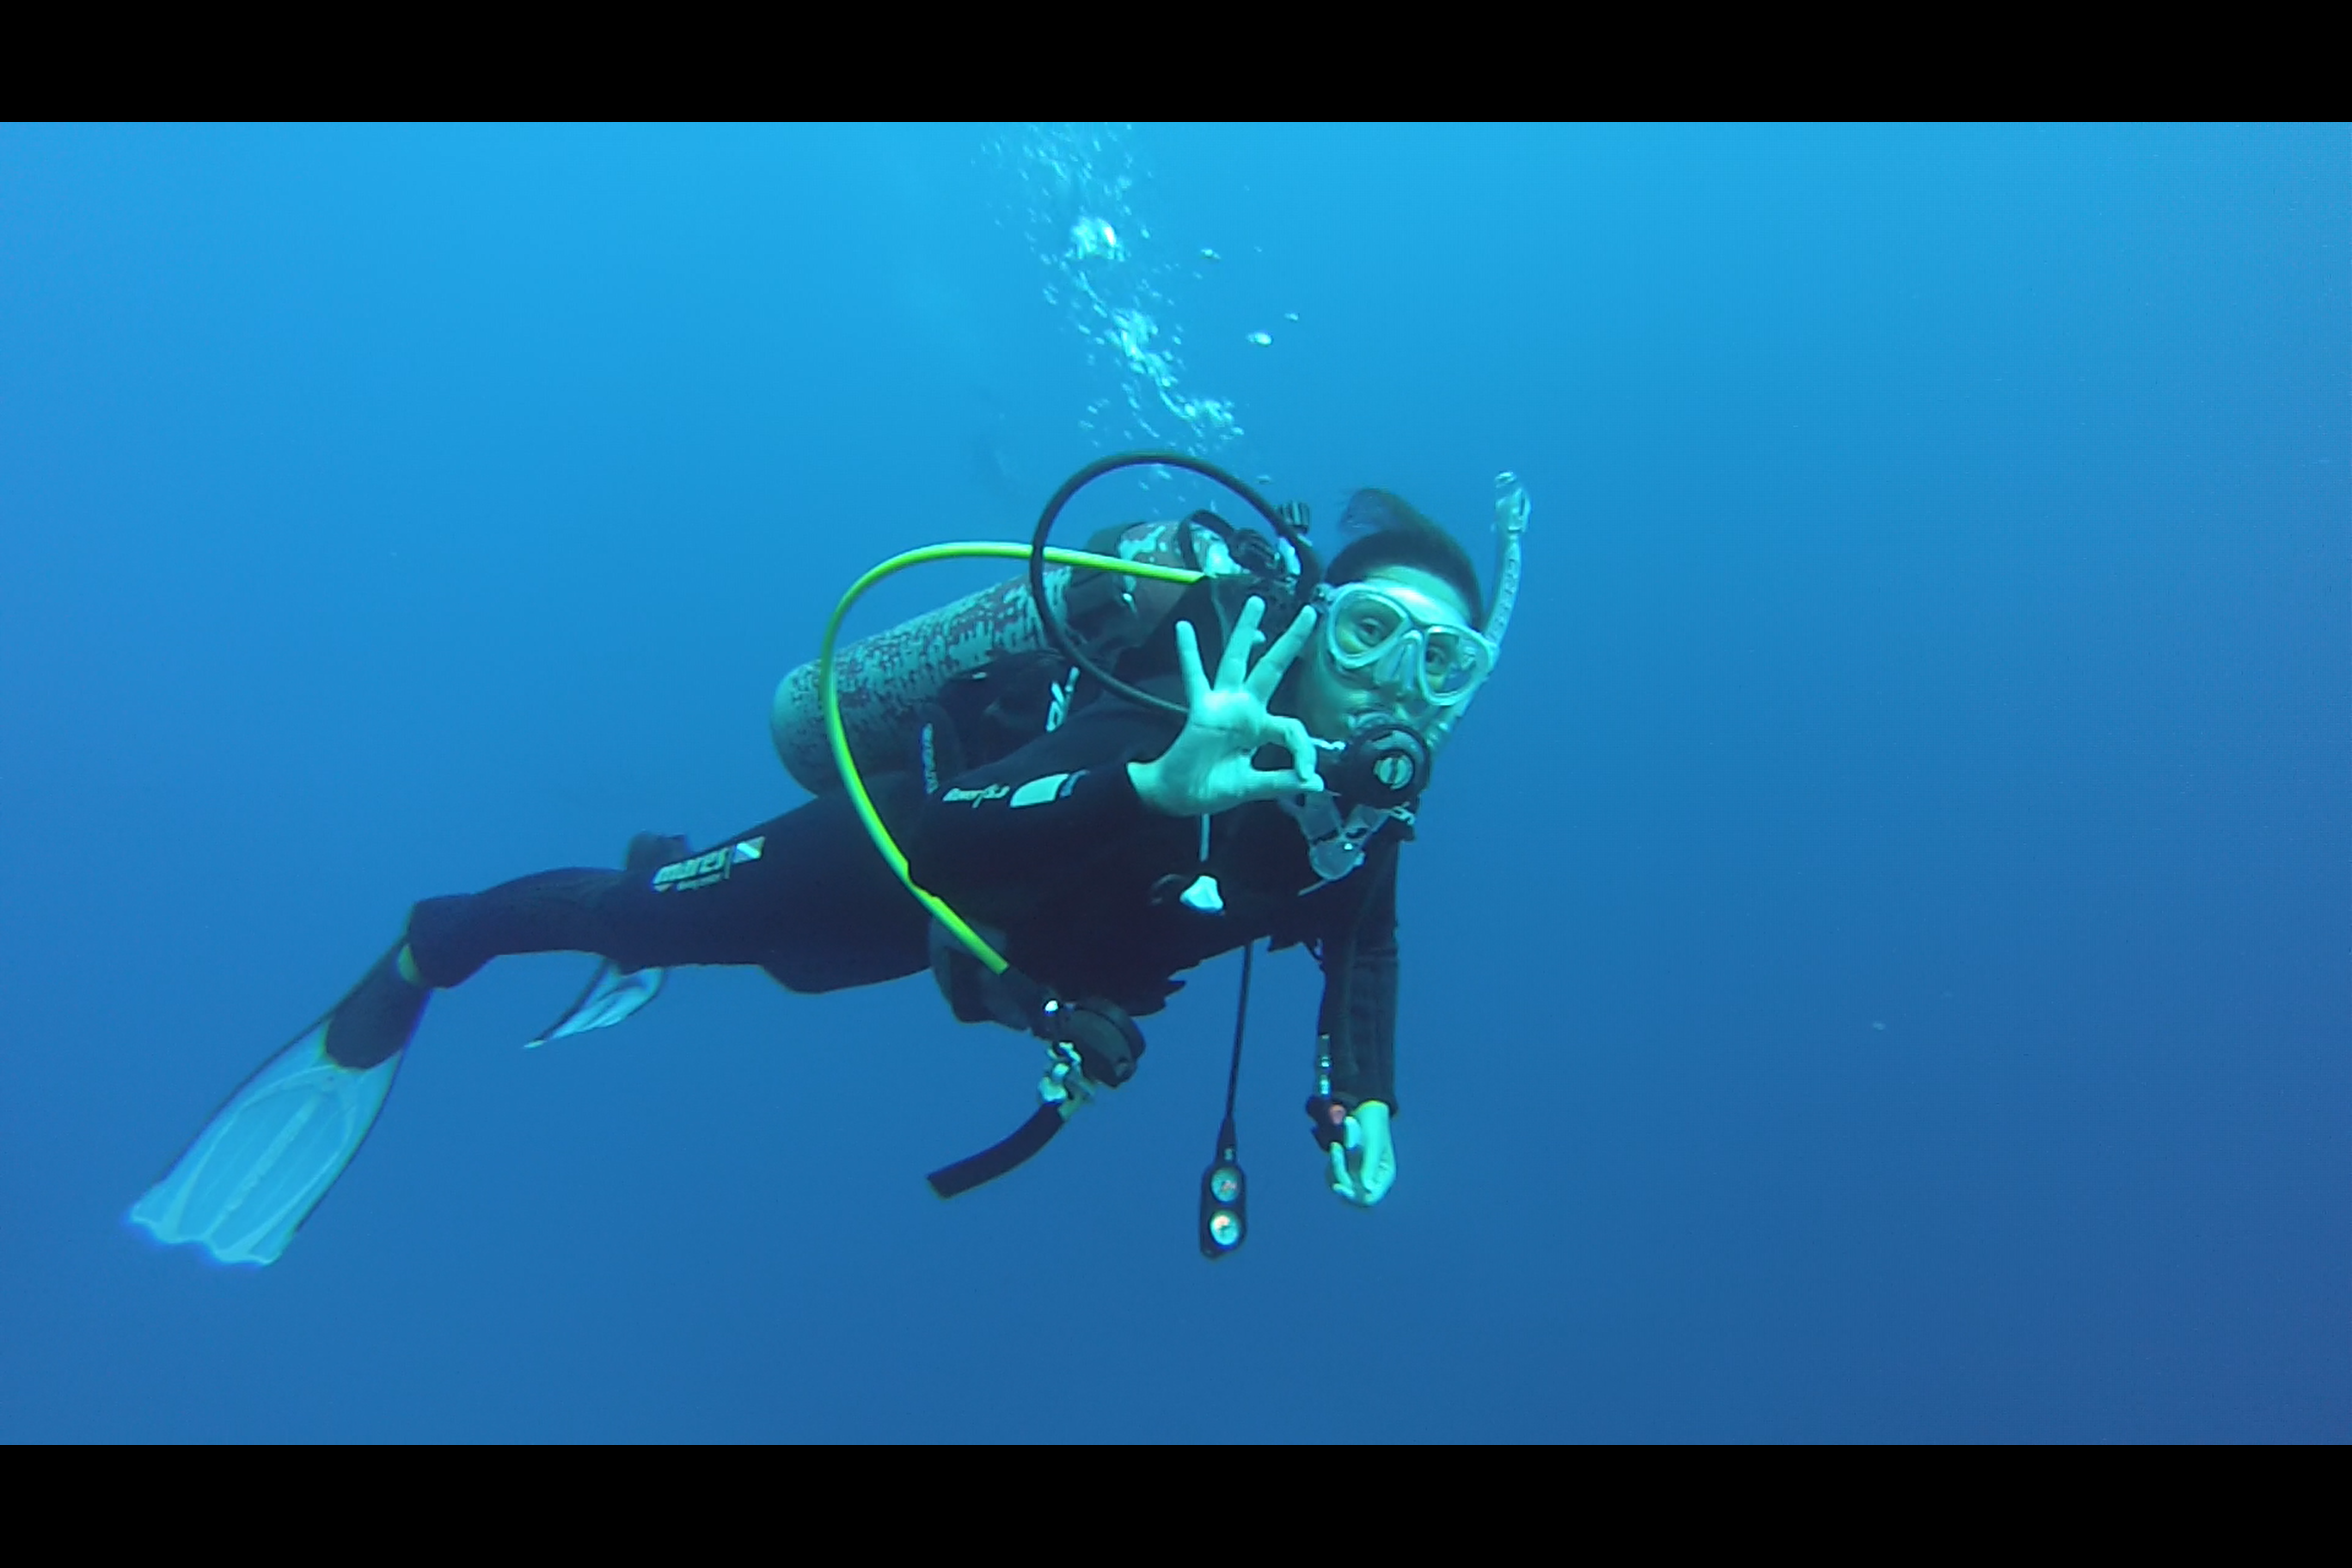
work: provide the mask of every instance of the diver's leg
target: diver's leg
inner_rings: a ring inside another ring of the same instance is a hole
[[[163,1242],[199,1244],[222,1262],[266,1264],[277,1258],[357,1152],[381,1109],[432,989],[457,984],[496,955],[551,951],[591,952],[630,972],[684,964],[759,964],[794,990],[819,991],[897,978],[928,966],[928,915],[881,858],[845,799],[828,796],[765,824],[705,855],[665,858],[670,847],[640,837],[623,869],[546,872],[467,897],[426,900],[413,909],[405,942],[386,952],[336,1006],[265,1063],[231,1097],[128,1217]],[[905,776],[873,781],[885,813],[920,795]]]
[[[871,842],[846,797],[830,795],[738,835],[710,851],[622,871],[566,870],[538,873],[476,894],[424,900],[411,912],[405,952],[417,977],[435,989],[457,985],[494,957],[562,950],[598,954],[625,970],[695,965],[759,964],[795,991],[813,992],[872,984],[919,972],[928,966],[928,914],[903,887]],[[886,811],[917,788],[901,774],[872,781]]]

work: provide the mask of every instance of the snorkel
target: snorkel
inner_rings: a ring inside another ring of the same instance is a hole
[[[1524,485],[1514,472],[1506,470],[1496,476],[1494,520],[1496,558],[1493,599],[1481,630],[1499,657],[1515,605],[1521,580],[1523,539],[1531,513],[1531,504]],[[1440,747],[1475,698],[1475,690],[1468,700],[1444,710],[1424,735],[1433,751]]]

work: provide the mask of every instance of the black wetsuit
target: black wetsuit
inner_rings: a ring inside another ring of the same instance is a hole
[[[1327,972],[1321,1029],[1331,1038],[1333,1098],[1349,1106],[1372,1099],[1395,1106],[1393,1041],[1397,984],[1395,877],[1400,829],[1383,828],[1356,872],[1318,888],[1299,827],[1274,803],[1246,805],[1212,818],[1203,863],[1201,819],[1160,816],[1140,803],[1125,764],[1161,755],[1181,728],[1181,719],[1108,697],[1079,706],[1066,723],[995,760],[926,784],[918,772],[877,775],[868,784],[918,881],[973,924],[1002,935],[1004,953],[1022,971],[1071,996],[1099,995],[1140,1016],[1161,1010],[1183,970],[1256,939],[1311,947]],[[894,877],[843,795],[830,795],[748,830],[700,857],[680,856],[658,870],[564,869],[525,878],[478,894],[425,900],[413,909],[406,941],[421,975],[434,986],[455,986],[495,956],[553,951],[591,952],[628,969],[706,964],[758,964],[793,991],[820,992],[908,976],[931,966],[931,918]],[[1181,896],[1204,876],[1213,879],[1223,912],[1196,909]],[[1171,676],[1141,683],[1174,694]]]

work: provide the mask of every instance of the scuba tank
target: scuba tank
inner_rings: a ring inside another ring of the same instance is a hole
[[[1009,658],[1053,648],[1029,577],[1013,577],[864,638],[835,653],[841,721],[854,758],[862,770],[887,771],[902,765],[907,742],[926,707],[953,682]],[[1056,567],[1044,573],[1043,594],[1049,614],[1094,656],[1108,661],[1150,639],[1186,590],[1181,584],[1101,572]],[[827,734],[820,663],[814,659],[785,675],[774,691],[770,718],[772,738],[781,761],[796,783],[814,795],[839,792],[844,784]],[[1226,533],[1197,513],[1183,521],[1139,522],[1102,531],[1087,546],[1095,554],[1223,576],[1244,572],[1229,552]]]

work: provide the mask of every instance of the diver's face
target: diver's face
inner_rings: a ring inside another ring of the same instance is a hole
[[[1299,660],[1291,702],[1295,714],[1316,738],[1331,741],[1347,740],[1364,713],[1376,710],[1392,713],[1409,722],[1423,722],[1431,716],[1424,704],[1403,703],[1394,692],[1384,690],[1364,672],[1343,671],[1331,661],[1328,640],[1318,629],[1308,656]],[[1472,626],[1470,608],[1445,578],[1422,569],[1401,564],[1380,567],[1361,580],[1392,592],[1432,621],[1466,627]]]

